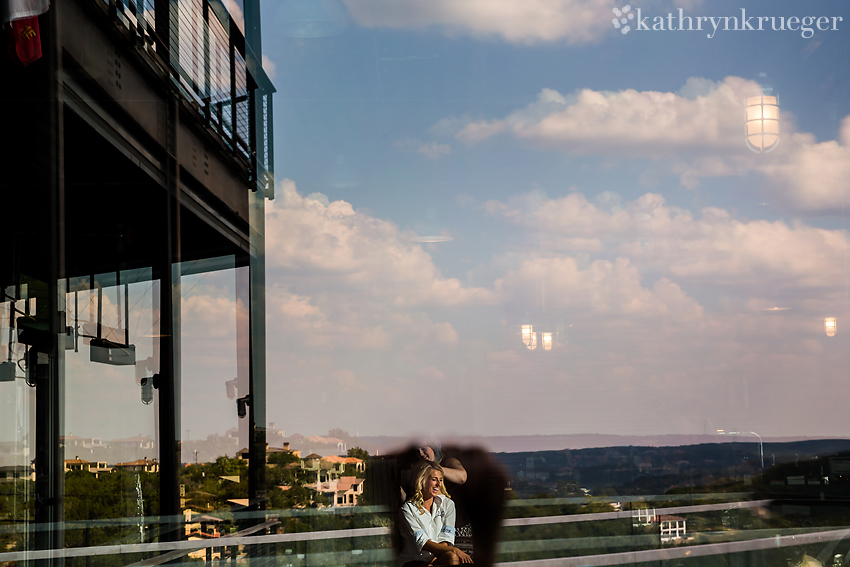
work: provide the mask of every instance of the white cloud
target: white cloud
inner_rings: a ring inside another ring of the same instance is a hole
[[[600,316],[617,319],[621,322],[639,320],[646,317],[670,317],[682,325],[703,319],[703,309],[669,279],[661,278],[650,288],[643,287],[641,281],[642,277],[637,268],[626,258],[618,258],[613,261],[597,260],[583,270],[573,257],[536,257],[523,262],[519,268],[511,271],[496,282],[497,289],[506,291],[507,296],[519,301],[544,281],[546,288],[546,306],[555,309],[568,309],[573,317]]]
[[[500,120],[484,121],[471,122],[465,125],[455,136],[458,139],[467,143],[476,143],[501,133],[505,130],[506,126],[504,121]]]
[[[567,97],[551,89],[543,89],[535,102],[501,119],[468,123],[455,135],[458,139],[473,143],[504,132],[534,146],[550,148],[576,154],[595,154],[655,158],[666,158],[708,151],[745,151],[742,133],[745,98],[759,91],[755,82],[735,77],[729,77],[718,83],[696,78],[689,79],[680,93],[627,90],[612,92],[583,89]]]
[[[439,120],[427,130],[428,132],[434,136],[441,137],[449,137],[454,136],[465,127],[469,123],[473,121],[467,114],[459,117],[446,117]]]
[[[539,191],[481,204],[462,196],[461,201],[511,223],[522,236],[513,242],[535,242],[487,262],[483,288],[442,276],[430,255],[395,225],[320,194],[300,195],[292,181],[284,181],[267,217],[269,410],[289,430],[332,427],[312,407],[319,403],[337,418],[365,430],[408,432],[412,426],[404,407],[429,382],[451,382],[457,406],[443,411],[439,426],[450,431],[564,432],[577,419],[598,431],[617,431],[634,425],[622,416],[637,404],[653,416],[675,401],[694,410],[676,416],[676,426],[698,431],[706,415],[725,422],[752,415],[755,402],[726,403],[739,384],[729,376],[768,377],[775,396],[770,409],[792,407],[801,392],[793,380],[816,357],[829,357],[821,323],[843,283],[843,255],[850,244],[847,231],[815,229],[804,224],[747,220],[715,207],[693,212],[671,206],[652,192],[630,202],[609,191],[591,201],[576,191],[554,199]],[[570,340],[548,354],[528,353],[517,336],[520,317],[540,308],[564,313]],[[796,298],[789,311],[769,312],[775,290]],[[511,407],[534,407],[534,416],[519,423],[504,418]],[[564,414],[563,408],[578,397],[605,402]],[[665,429],[671,421],[666,417],[641,426]],[[836,380],[841,371],[831,369],[823,380]],[[706,286],[713,295],[704,305]]]
[[[244,15],[242,10],[239,4],[234,0],[224,0],[224,3],[231,17],[234,21],[240,30],[244,33],[245,28],[244,25]]]
[[[270,268],[285,268],[324,282],[320,285],[353,286],[368,296],[385,298],[398,305],[452,305],[491,304],[497,299],[491,290],[463,285],[457,278],[443,278],[430,256],[421,246],[415,244],[394,224],[354,210],[351,204],[344,201],[329,202],[323,194],[300,196],[293,181],[285,180],[280,185],[280,197],[266,208],[267,262]]]
[[[529,146],[577,155],[597,155],[612,158],[644,158],[663,163],[643,179],[648,182],[659,174],[679,175],[681,185],[692,189],[699,185],[701,178],[740,175],[756,169],[766,158],[754,154],[745,147],[743,133],[745,98],[761,92],[758,83],[731,75],[719,82],[697,77],[689,78],[679,92],[638,91],[631,89],[619,91],[596,91],[584,88],[566,96],[553,89],[543,88],[534,102],[503,117],[489,120],[473,120],[468,116],[444,118],[431,127],[430,131],[454,137],[467,144],[474,144],[499,135],[507,135]],[[783,112],[783,136],[790,137],[794,132],[793,116]]]
[[[247,312],[241,301],[237,301],[232,297],[221,294],[222,289],[217,293],[200,293],[184,298],[182,302],[183,319],[192,324],[187,324],[183,334],[184,338],[191,340],[229,339],[233,336],[233,329],[236,324],[237,314]]]
[[[630,89],[613,92],[584,89],[566,96],[552,89],[542,89],[536,101],[502,118],[475,121],[467,115],[442,119],[429,129],[434,134],[450,135],[467,144],[475,144],[492,137],[506,135],[531,146],[578,155],[598,155],[613,158],[644,158],[663,163],[643,177],[643,181],[651,186],[658,174],[678,174],[682,186],[693,189],[706,177],[740,176],[755,172],[762,176],[764,193],[791,209],[808,213],[836,212],[850,206],[850,116],[844,119],[838,141],[817,142],[811,134],[796,132],[793,115],[782,110],[780,147],[771,154],[757,155],[746,148],[743,133],[745,99],[760,92],[760,86],[753,81],[731,76],[719,82],[691,77],[678,92],[637,91]]]
[[[668,276],[702,283],[735,285],[768,284],[772,287],[823,288],[839,285],[843,280],[843,256],[850,248],[850,236],[846,230],[829,230],[811,227],[799,222],[788,224],[781,221],[739,220],[723,209],[707,206],[697,218],[689,211],[667,205],[661,195],[649,193],[623,206],[614,205],[609,210],[591,203],[580,192],[549,200],[542,192],[531,192],[506,202],[490,201],[483,206],[486,212],[527,228],[541,231],[541,240],[552,250],[575,250],[575,240],[589,242],[585,249],[600,252],[603,245],[609,254],[630,258],[637,262],[655,266]]]
[[[270,59],[267,55],[263,54],[262,57],[262,66],[264,70],[270,79],[274,80],[276,76],[276,65],[274,61]]]
[[[776,158],[759,165],[758,169],[765,174],[770,184],[770,190],[774,192],[788,205],[797,210],[809,212],[822,212],[843,210],[850,205],[850,115],[843,120],[838,141],[826,141],[817,143],[811,134],[798,133],[782,137]]]
[[[431,159],[438,159],[451,153],[451,147],[446,144],[438,144],[434,142],[424,144],[417,149],[417,152],[422,154]]]
[[[418,139],[406,138],[402,138],[393,143],[393,146],[402,150],[413,151],[424,155],[430,159],[438,159],[451,153],[451,146],[447,144],[439,144],[435,142],[425,143]]]
[[[396,346],[425,343],[451,349],[458,344],[458,335],[450,323],[435,323],[426,315],[420,312],[410,312],[395,305],[390,301],[364,297],[355,290],[344,287],[337,290],[318,290],[313,297],[297,294],[279,284],[268,286],[267,294],[269,334],[290,348],[333,349],[360,351],[384,350]]]
[[[321,195],[301,196],[292,181],[283,182],[278,200],[267,211],[267,259],[270,277],[278,282],[267,287],[268,341],[272,369],[287,352],[323,357],[321,368],[311,364],[286,363],[291,373],[304,378],[295,395],[309,398],[312,386],[337,371],[350,370],[357,379],[341,383],[341,387],[379,388],[393,399],[405,400],[417,391],[423,379],[444,380],[448,359],[469,365],[467,349],[484,340],[475,350],[484,354],[492,347],[492,329],[475,332],[475,340],[461,334],[455,326],[468,308],[503,309],[508,313],[523,313],[534,304],[534,288],[545,280],[547,307],[569,310],[571,317],[619,333],[628,328],[642,341],[657,342],[660,336],[674,335],[684,327],[701,328],[706,324],[702,307],[667,276],[645,284],[638,266],[626,257],[596,260],[586,265],[574,258],[530,254],[511,265],[497,266],[491,287],[470,287],[440,276],[430,257],[420,247],[410,244],[397,226],[357,211],[342,201],[330,202]],[[594,234],[589,224],[583,234],[563,234],[576,247],[596,252],[610,236]],[[485,205],[496,211],[515,211],[514,220],[524,223],[520,202],[499,206],[494,201]],[[585,204],[583,212],[603,221],[610,212]],[[377,353],[373,361],[381,370],[354,361],[364,353]],[[543,195],[523,197],[523,202],[547,206],[547,199]],[[437,319],[433,313],[446,313],[444,306],[451,306],[450,321]],[[612,194],[605,202],[615,208],[617,197]],[[552,234],[557,226],[544,227]]]
[[[447,35],[454,36],[463,34],[481,38],[497,37],[511,43],[528,44],[543,42],[563,42],[569,44],[579,44],[597,41],[606,33],[611,33],[611,4],[606,0],[527,0],[520,2],[509,0],[466,0],[459,2],[452,0],[344,0],[349,12],[359,25],[370,28],[383,27],[407,29],[423,29],[434,26],[441,26]]]

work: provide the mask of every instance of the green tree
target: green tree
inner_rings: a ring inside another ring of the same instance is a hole
[[[87,471],[78,470],[65,473],[65,516],[66,526],[65,539],[67,547],[109,544],[119,542],[137,542],[144,536],[144,528],[140,531],[139,523],[144,516],[157,515],[159,506],[158,474],[117,470],[98,477]],[[124,520],[111,525],[91,525],[90,520]]]
[[[274,453],[268,456],[268,464],[271,464],[284,466],[291,463],[300,463],[300,458],[291,452],[284,452],[280,453]]]
[[[33,494],[34,484],[31,480],[16,480],[8,483],[0,483],[0,519],[3,523],[16,524],[24,523],[31,519],[34,502],[27,496]],[[22,534],[11,532],[0,532],[0,550],[9,551],[16,549],[23,543]]]
[[[353,447],[348,450],[347,456],[352,457],[358,458],[366,462],[369,458],[369,454],[366,450],[359,447]]]
[[[210,471],[213,475],[220,476],[242,476],[248,474],[248,465],[244,460],[236,458],[230,458],[225,456],[221,456],[216,459],[215,463],[211,466]]]

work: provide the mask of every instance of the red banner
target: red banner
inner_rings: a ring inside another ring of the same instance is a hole
[[[42,57],[42,53],[38,20],[37,16],[10,21],[10,37],[9,50],[11,58],[19,60],[25,67]]]

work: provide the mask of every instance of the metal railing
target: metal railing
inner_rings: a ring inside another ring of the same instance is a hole
[[[577,567],[583,565],[624,565],[671,560],[685,562],[701,557],[749,554],[748,564],[757,565],[783,564],[804,554],[817,558],[826,567],[850,543],[850,526],[830,524],[775,527],[755,526],[751,529],[719,529],[689,533],[690,539],[675,545],[664,544],[657,534],[636,529],[623,531],[624,526],[632,526],[632,512],[617,512],[610,515],[580,514],[505,519],[497,551],[497,564],[530,567]],[[203,560],[231,561],[234,565],[248,558],[257,559],[258,563],[302,567],[325,565],[386,565],[394,563],[393,524],[396,514],[385,507],[372,506],[341,509],[301,509],[255,512],[222,512],[232,524],[254,524],[238,531],[199,539],[178,541],[111,541],[99,546],[86,546],[49,550],[0,552],[0,562],[58,558],[88,558],[85,565],[96,565],[100,559],[121,556],[121,564],[148,565]],[[660,508],[695,519],[705,513],[753,511],[770,506],[770,501],[729,501]],[[173,524],[173,519],[152,517],[64,523],[65,532],[114,526],[136,528],[141,520],[148,526]],[[539,500],[512,501],[516,505],[541,509]],[[581,534],[569,537],[564,536],[577,525],[584,530]],[[9,533],[21,527],[0,527],[0,533]],[[547,532],[524,532],[544,528]]]
[[[273,191],[273,123],[272,96],[275,90],[258,57],[252,52],[238,23],[233,19],[221,0],[179,0],[163,3],[152,0],[91,0],[109,9],[115,24],[131,37],[138,50],[156,55],[168,65],[172,81],[185,100],[196,109],[198,118],[207,131],[217,138],[226,152],[249,167],[251,180],[270,197]],[[168,21],[168,34],[158,33],[157,21]],[[168,10],[166,19],[157,10]]]

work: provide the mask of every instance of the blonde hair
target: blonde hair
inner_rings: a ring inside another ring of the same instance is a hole
[[[424,465],[415,480],[415,489],[411,499],[414,505],[420,510],[420,514],[424,514],[426,510],[424,506],[424,497],[422,491],[423,484],[433,470],[440,473],[444,481],[445,474],[441,466],[435,463],[429,463]],[[446,497],[451,498],[447,492],[445,486],[444,482],[440,486],[440,493]]]

